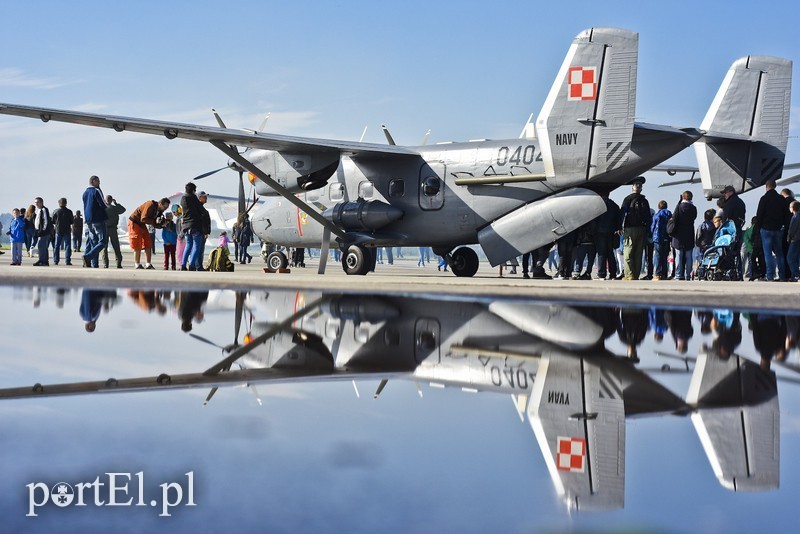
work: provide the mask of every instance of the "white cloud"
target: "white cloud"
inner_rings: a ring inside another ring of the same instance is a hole
[[[16,68],[0,68],[0,87],[7,87],[28,88],[46,90],[53,89],[76,83],[76,81],[65,81],[48,78],[39,78],[30,76],[21,70]]]

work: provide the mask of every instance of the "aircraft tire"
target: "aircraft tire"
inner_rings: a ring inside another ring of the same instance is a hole
[[[458,277],[471,277],[475,275],[479,267],[479,259],[476,252],[470,248],[466,247],[462,247],[457,249],[452,253],[451,264],[450,264],[452,272]]]
[[[281,252],[276,251],[269,254],[267,257],[266,261],[268,268],[274,271],[277,271],[281,269],[285,269],[288,265],[288,260],[286,256]]]
[[[342,265],[346,274],[351,275],[366,275],[370,267],[367,261],[369,257],[368,251],[364,247],[357,245],[351,245],[347,250],[342,259]]]

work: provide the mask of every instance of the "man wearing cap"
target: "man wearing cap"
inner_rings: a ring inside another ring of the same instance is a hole
[[[639,279],[642,267],[643,253],[652,217],[649,204],[645,196],[641,194],[644,177],[637,177],[632,185],[632,192],[623,200],[620,211],[621,217],[621,229],[623,238],[624,256],[624,271],[626,280],[634,280]]]
[[[741,249],[743,242],[743,226],[746,220],[746,208],[745,204],[738,195],[734,187],[728,184],[722,191],[722,197],[723,201],[721,206],[726,217],[734,223],[737,232],[736,236],[736,240],[733,245],[735,253],[741,260]]]
[[[126,208],[118,203],[111,195],[106,195],[107,210],[106,210],[108,217],[106,227],[106,240],[101,255],[104,268],[109,268],[108,249],[108,244],[110,243],[114,251],[116,262],[116,268],[122,269],[122,254],[119,241],[118,230],[120,215],[126,211]]]

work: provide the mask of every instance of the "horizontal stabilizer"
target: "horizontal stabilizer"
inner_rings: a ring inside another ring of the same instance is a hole
[[[725,186],[732,185],[740,192],[760,186],[768,179],[778,179],[782,173],[788,138],[790,110],[792,61],[786,59],[764,56],[746,56],[734,62],[727,74],[701,126],[708,134],[694,145],[706,197],[718,197]]]

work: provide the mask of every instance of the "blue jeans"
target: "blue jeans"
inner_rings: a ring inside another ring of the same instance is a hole
[[[60,252],[62,245],[65,250],[65,260],[68,265],[71,261],[71,254],[72,250],[71,245],[71,238],[70,234],[66,234],[62,235],[57,234],[55,240],[54,259],[54,263],[58,264],[60,260]]]
[[[779,277],[783,280],[786,278],[785,265],[782,247],[782,242],[783,234],[782,230],[768,230],[760,229],[761,234],[766,266],[766,278],[771,281],[775,278],[776,262],[776,258]]]
[[[669,241],[663,241],[654,243],[654,253],[655,275],[664,279],[668,278],[668,259],[671,247]]]
[[[791,272],[793,278],[800,279],[800,241],[792,241],[790,243],[787,255],[787,259],[789,264],[789,268]]]
[[[186,244],[183,256],[181,259],[181,268],[188,266],[186,265],[197,267],[198,257],[201,253],[201,246],[204,240],[203,234],[195,228],[187,231],[185,235],[186,239]]]
[[[691,280],[691,272],[693,265],[693,248],[685,250],[681,249],[675,249],[676,256],[676,265],[675,278],[679,280]]]
[[[98,267],[98,261],[100,252],[103,250],[106,242],[107,226],[106,221],[102,221],[104,222],[87,224],[88,234],[84,255],[84,257],[88,259],[92,267]]]

